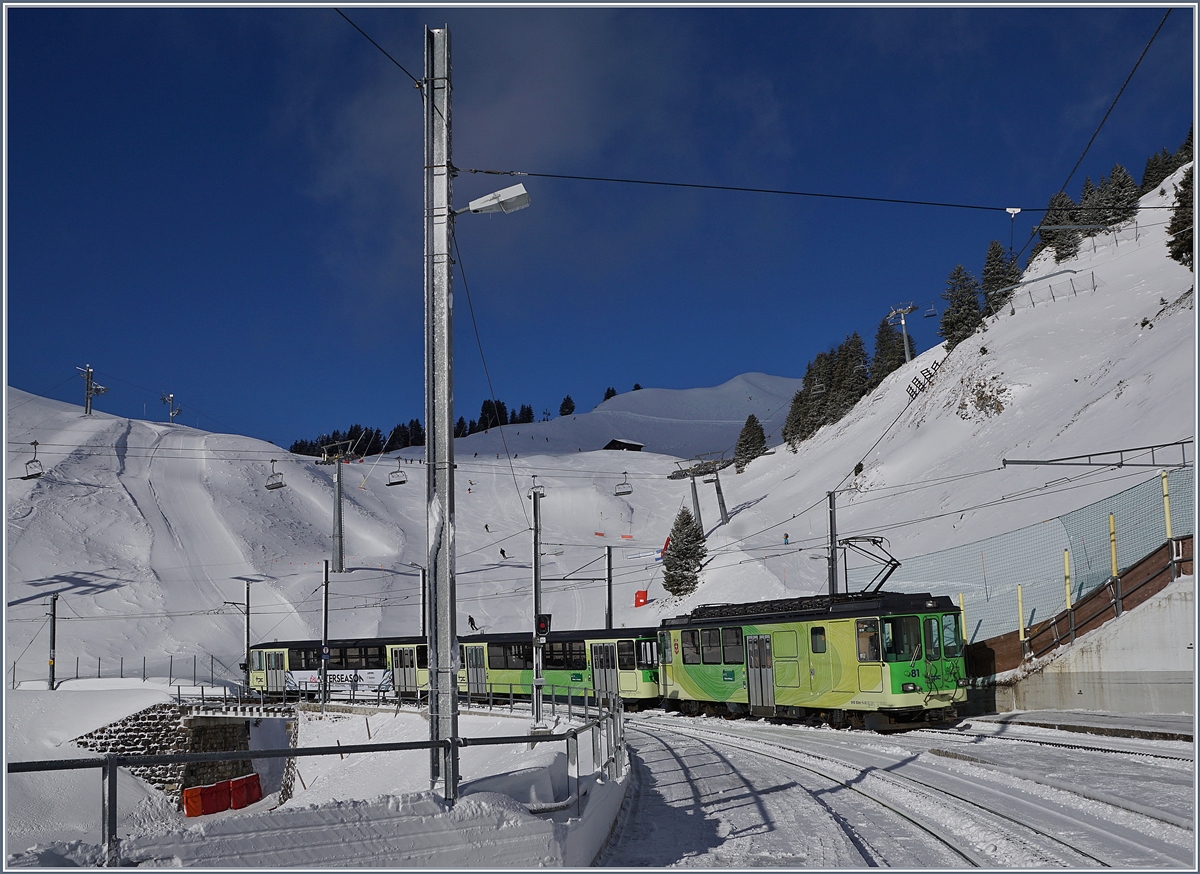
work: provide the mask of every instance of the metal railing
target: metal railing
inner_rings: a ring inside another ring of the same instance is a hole
[[[240,761],[247,759],[287,758],[419,750],[447,749],[454,744],[459,747],[528,744],[530,748],[539,743],[564,742],[566,746],[568,799],[557,802],[525,805],[531,813],[538,814],[564,810],[574,805],[580,815],[582,794],[577,738],[586,731],[592,733],[592,774],[603,772],[610,779],[620,779],[626,767],[625,750],[624,715],[619,698],[609,698],[610,710],[599,710],[596,718],[562,732],[513,736],[382,743],[275,749],[145,755],[108,754],[101,757],[7,763],[8,774],[97,768],[102,770],[102,839],[106,867],[120,866],[119,838],[117,832],[117,768],[204,762]],[[447,786],[446,801],[453,805],[453,795]]]

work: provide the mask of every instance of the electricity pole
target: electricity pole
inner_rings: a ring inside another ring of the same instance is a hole
[[[918,308],[910,302],[907,306],[893,307],[888,317],[890,324],[895,324],[894,319],[898,318],[901,325],[906,363],[911,362],[911,357],[905,319],[906,315],[915,311]]]
[[[344,572],[343,504],[342,481],[342,465],[344,460],[352,459],[355,455],[348,448],[352,441],[344,440],[322,446],[323,457],[315,463],[321,465],[335,465],[336,469],[334,478],[335,492],[333,523],[332,570],[337,573]]]
[[[328,698],[328,675],[329,649],[328,622],[329,608],[328,604],[329,596],[329,561],[325,559],[324,564],[323,586],[322,635],[321,664],[320,675],[321,699],[321,713],[324,715]]]
[[[542,719],[543,691],[543,646],[546,640],[539,634],[538,617],[542,614],[541,595],[540,536],[541,521],[540,514],[540,501],[544,495],[544,487],[537,485],[536,481],[531,490],[533,505],[533,607],[534,620],[533,637],[533,670],[532,709],[533,723],[531,733],[545,732],[547,729]]]
[[[455,602],[453,447],[452,314],[451,239],[452,205],[450,36],[448,28],[425,30],[425,74],[422,86],[424,109],[424,132],[426,395],[427,568],[432,609],[429,636],[430,740],[445,745],[431,750],[431,787],[443,781],[445,799],[452,805],[458,796],[458,690],[454,663],[457,649]]]
[[[75,368],[81,372],[81,376],[85,379],[85,415],[89,417],[92,413],[92,398],[107,392],[108,388],[94,384],[93,377],[93,369],[87,364],[84,368]]]
[[[831,597],[837,594],[837,557],[836,546],[837,542],[836,519],[836,501],[835,492],[831,491],[827,493],[828,499],[829,523],[828,582],[829,593]]]
[[[610,546],[606,546],[606,570],[607,592],[605,630],[612,630],[613,616],[613,602],[612,598],[613,572],[613,548]]]
[[[51,595],[50,628],[50,642],[49,665],[48,689],[53,691],[55,687],[55,660],[56,638],[56,606],[59,596],[58,592]]]

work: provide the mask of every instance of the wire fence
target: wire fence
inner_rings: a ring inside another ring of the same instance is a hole
[[[54,666],[55,685],[72,680],[123,679],[161,682],[164,678],[169,686],[182,684],[197,687],[240,686],[244,680],[244,674],[238,665],[226,663],[223,659],[207,652],[187,654],[157,653],[152,655],[122,656],[93,656],[56,654]],[[9,666],[9,679],[13,688],[22,682],[49,678],[49,667],[46,662],[27,661],[18,668],[19,661]]]
[[[1066,514],[990,538],[905,560],[886,585],[891,590],[963,596],[968,643],[988,639],[1019,628],[1017,586],[1021,586],[1025,625],[1030,626],[1067,608],[1064,551],[1068,554],[1072,603],[1101,585],[1112,576],[1109,518],[1114,520],[1117,571],[1127,568],[1168,540],[1166,516],[1168,503],[1172,537],[1194,534],[1194,475],[1191,466],[1168,472],[1166,501],[1160,474],[1115,495]],[[862,588],[873,579],[877,566],[849,569],[850,588]]]

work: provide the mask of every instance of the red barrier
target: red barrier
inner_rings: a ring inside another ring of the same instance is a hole
[[[226,780],[215,784],[201,787],[201,799],[202,811],[205,815],[226,810],[230,808],[230,781]]]
[[[257,772],[230,780],[230,808],[235,809],[240,809],[261,800],[262,796],[260,781]]]
[[[186,817],[192,817],[202,815],[201,787],[191,787],[183,789],[183,806]]]
[[[635,590],[635,607],[646,606],[648,599],[648,590]]]

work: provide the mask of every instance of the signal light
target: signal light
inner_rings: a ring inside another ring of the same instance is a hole
[[[546,636],[550,633],[551,623],[551,614],[536,614],[535,619],[535,632],[537,636],[542,637]]]

